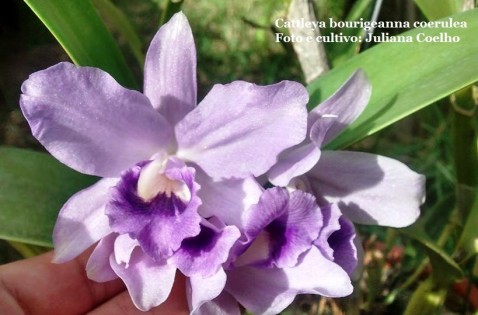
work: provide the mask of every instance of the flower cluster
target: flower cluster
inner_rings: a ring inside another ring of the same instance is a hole
[[[34,135],[59,161],[80,172],[102,177],[96,184],[74,195],[61,210],[54,230],[55,262],[67,262],[96,243],[86,267],[88,277],[101,283],[120,277],[124,281],[134,303],[140,310],[148,310],[164,302],[170,293],[176,274],[186,275],[187,297],[192,314],[240,314],[239,304],[257,314],[275,314],[286,308],[298,294],[307,293],[336,297],[348,296],[353,290],[350,278],[359,263],[359,247],[352,222],[400,227],[410,224],[417,218],[423,197],[423,178],[399,162],[388,158],[363,153],[322,151],[321,147],[332,139],[361,113],[370,96],[371,89],[363,73],[359,70],[330,98],[310,113],[306,111],[307,91],[300,83],[286,81],[264,87],[240,81],[224,85],[215,85],[206,97],[196,106],[196,58],[193,37],[185,15],[178,13],[157,32],[148,51],[145,64],[144,93],[123,88],[108,74],[98,69],[61,63],[32,75],[22,86],[21,107]]]

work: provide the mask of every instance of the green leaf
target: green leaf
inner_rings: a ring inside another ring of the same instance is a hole
[[[142,51],[142,43],[138,35],[134,29],[130,21],[126,15],[117,7],[109,0],[93,0],[96,7],[99,11],[116,31],[117,31],[125,38],[127,43],[141,68],[142,69],[144,65],[144,61],[145,57]]]
[[[362,42],[351,42],[347,43],[337,42],[326,43],[327,54],[332,65],[335,67],[348,60],[359,53]],[[374,0],[358,0],[353,6],[348,14],[343,21],[357,21],[361,18],[364,20],[370,20],[373,9]],[[346,36],[365,36],[365,30],[360,28],[345,28],[340,31]],[[332,29],[328,29],[327,34],[334,30]]]
[[[465,257],[468,258],[475,255],[478,255],[478,231],[477,227],[478,217],[478,197],[477,190],[470,187],[470,191],[476,196],[464,226],[459,243],[459,249],[464,251]],[[460,189],[464,189],[461,186]]]
[[[382,43],[354,57],[315,80],[308,87],[310,97],[309,108],[313,108],[331,94],[358,68],[363,68],[371,82],[373,90],[370,102],[363,114],[338,137],[329,144],[328,148],[339,148],[347,146],[369,135],[374,133],[432,103],[478,80],[478,42],[476,38],[476,30],[478,26],[478,9],[454,15],[453,21],[463,21],[467,22],[467,28],[431,29],[415,29],[401,34],[415,38],[420,32],[432,36],[438,36],[442,31],[451,36],[460,36],[460,41],[456,43],[422,43],[418,42],[406,43]]]
[[[48,154],[22,149],[0,147],[0,238],[8,240],[44,246],[51,246],[51,235],[58,212],[67,199],[77,191],[95,182],[96,178],[79,174],[57,161]]]
[[[357,21],[361,18],[364,18],[364,16],[368,16],[372,14],[373,8],[374,0],[357,0],[353,5],[350,11],[344,19],[344,21]]]
[[[400,230],[400,232],[417,241],[424,246],[433,268],[433,273],[434,281],[442,287],[446,287],[451,283],[459,278],[463,277],[463,272],[456,262],[449,256],[447,252],[435,243],[426,233],[421,224],[417,223],[409,227]]]
[[[75,64],[83,66],[91,66],[100,68],[112,75],[119,82],[125,86],[133,88],[137,87],[135,80],[124,59],[114,39],[103,23],[90,0],[24,0],[50,31],[62,46]]]
[[[436,20],[456,13],[462,11],[461,8],[463,4],[463,0],[442,0],[438,1],[434,0],[415,0],[415,2],[425,16],[430,20]]]

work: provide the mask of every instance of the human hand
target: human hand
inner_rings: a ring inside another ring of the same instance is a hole
[[[169,314],[189,314],[186,298],[184,277],[177,273],[175,284],[168,299],[164,303],[148,312],[142,312],[134,306],[123,282],[119,279],[105,283],[97,283],[87,278],[85,270],[85,266],[91,251],[87,251],[72,261],[62,264],[51,263],[53,255],[51,252],[32,258],[0,266],[0,314],[19,315],[23,314],[42,315],[47,314],[51,315],[88,314],[92,315]]]

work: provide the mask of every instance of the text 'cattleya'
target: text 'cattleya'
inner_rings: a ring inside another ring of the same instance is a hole
[[[301,84],[287,80],[267,87],[240,81],[215,86],[200,103],[196,105],[196,55],[193,37],[186,17],[180,12],[160,29],[153,39],[146,56],[143,93],[123,88],[111,76],[99,69],[61,63],[31,75],[22,87],[21,108],[31,127],[33,134],[59,161],[80,172],[102,177],[96,184],[74,195],[61,209],[54,231],[55,261],[61,263],[72,259],[96,243],[86,268],[88,277],[101,283],[120,277],[124,281],[134,303],[140,310],[148,310],[164,302],[170,293],[177,272],[186,276],[187,294],[191,314],[240,314],[239,304],[258,314],[275,314],[286,308],[298,294],[307,293],[336,297],[349,295],[352,291],[350,276],[359,263],[356,234],[352,222],[398,226],[410,225],[417,217],[423,197],[423,178],[395,160],[363,153],[320,151],[321,146],[329,141],[360,114],[370,97],[370,87],[362,71],[356,72],[338,92],[307,115],[308,94]],[[258,181],[259,175],[263,184],[266,177],[276,187],[264,189]]]

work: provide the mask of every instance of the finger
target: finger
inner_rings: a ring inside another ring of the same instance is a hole
[[[52,256],[51,252],[32,258],[0,266],[0,314],[75,314],[84,313],[114,296],[124,290],[124,285],[119,279],[105,283],[97,283],[87,278],[85,270],[85,266],[91,251],[87,251],[72,261],[62,264],[55,264],[51,263]]]
[[[137,309],[133,304],[128,292],[123,292],[114,297],[87,315],[168,315],[172,314],[176,315],[189,314],[189,310],[186,298],[185,278],[179,272],[176,275],[175,283],[167,300],[157,307],[147,312],[143,312]]]

